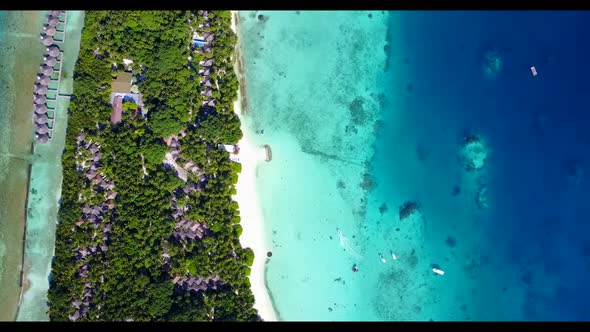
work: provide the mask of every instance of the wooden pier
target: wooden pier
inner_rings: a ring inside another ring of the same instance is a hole
[[[59,98],[70,98],[70,95],[62,95],[60,92],[64,55],[63,49],[56,45],[65,43],[67,27],[67,12],[63,11],[56,17],[50,14],[44,27],[44,32],[41,33],[41,39],[44,43],[46,39],[50,39],[51,45],[45,44],[48,48],[48,55],[44,58],[45,62],[41,67],[42,73],[41,72],[36,84],[44,88],[43,92],[36,90],[33,99],[35,100],[34,105],[33,123],[36,128],[36,141],[42,144],[53,140],[59,103]],[[62,24],[63,28],[57,29],[62,36],[60,40],[49,36],[54,34],[58,24]],[[56,73],[48,72],[44,72],[50,68],[54,68],[56,64],[59,66],[56,79],[51,78]],[[49,84],[56,81],[56,89],[49,89]],[[47,97],[47,91],[56,95],[52,98]],[[54,103],[53,107],[49,108],[47,104],[50,100]],[[44,112],[38,112],[37,107],[44,107]],[[51,109],[52,113],[51,119],[46,114]],[[45,98],[40,101],[35,98]],[[53,29],[53,33],[48,31]]]

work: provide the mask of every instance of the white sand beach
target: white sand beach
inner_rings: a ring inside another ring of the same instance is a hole
[[[240,237],[241,244],[253,250],[255,257],[250,276],[251,288],[255,298],[255,307],[263,321],[276,321],[277,318],[265,284],[265,266],[267,247],[262,213],[256,191],[256,169],[259,162],[264,162],[265,153],[263,147],[257,146],[250,141],[248,136],[249,132],[242,121],[242,130],[244,135],[238,144],[240,148],[239,157],[242,167],[236,187],[237,194],[233,198],[238,203],[239,207],[243,232]],[[234,102],[234,112],[242,119],[241,104],[241,93],[238,93],[238,101]],[[232,10],[232,30],[237,34],[237,23],[235,18],[238,13]],[[239,78],[243,75],[236,68],[236,72]]]

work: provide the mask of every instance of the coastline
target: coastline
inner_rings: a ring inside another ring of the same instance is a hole
[[[238,11],[231,11],[232,21],[232,29],[238,36],[237,52],[235,61],[237,65],[235,69],[239,82],[238,100],[234,102],[234,111],[240,119],[243,137],[238,143],[240,150],[239,154],[242,167],[236,186],[236,194],[233,198],[238,203],[243,231],[240,237],[241,244],[252,249],[255,255],[255,259],[251,268],[250,280],[252,292],[255,298],[254,306],[261,318],[265,321],[278,321],[277,316],[268,292],[265,281],[265,274],[266,254],[268,250],[264,228],[264,223],[259,200],[256,193],[256,169],[259,162],[264,160],[263,148],[255,145],[251,140],[243,119],[246,109],[244,90],[244,77],[240,51]]]
[[[33,92],[33,85],[43,48],[38,41],[38,34],[42,25],[43,12],[39,11],[5,13],[5,21],[1,28],[2,39],[3,71],[3,90],[0,94],[4,102],[0,112],[0,118],[3,122],[5,131],[1,134],[2,148],[0,152],[0,163],[2,167],[0,182],[4,189],[0,199],[0,203],[4,208],[0,213],[0,251],[6,250],[0,254],[0,320],[5,321],[14,320],[17,313],[23,273],[22,269],[24,252],[23,237],[26,231],[26,211],[28,196],[28,186],[30,175],[30,160],[33,153],[31,148],[33,129],[31,119],[31,96]],[[18,58],[18,65],[14,60]]]
[[[23,292],[17,318],[17,321],[49,321],[47,302],[47,293],[49,285],[51,266],[55,248],[55,230],[62,184],[62,154],[65,144],[65,138],[68,120],[69,95],[72,93],[73,71],[78,56],[81,31],[84,20],[84,11],[68,11],[66,27],[67,35],[66,41],[58,46],[64,53],[61,81],[55,121],[54,139],[49,144],[35,144],[35,158],[32,166],[29,195],[27,209],[27,223],[23,283]],[[28,84],[32,87],[34,76]],[[40,61],[41,57],[36,58]]]

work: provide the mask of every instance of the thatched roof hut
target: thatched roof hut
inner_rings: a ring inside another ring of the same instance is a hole
[[[85,134],[81,131],[80,131],[77,136],[77,141],[79,142],[84,141],[85,137]]]
[[[51,79],[49,76],[43,75],[41,75],[37,77],[37,80],[38,84],[43,85],[48,85],[50,83]]]
[[[53,10],[50,12],[50,16],[53,17],[57,18],[58,17],[62,14],[62,11],[58,10]]]
[[[38,114],[46,114],[48,110],[46,105],[35,105],[35,113]]]
[[[46,143],[49,139],[48,135],[44,134],[42,135],[37,135],[36,140],[37,138],[37,142],[42,143]]]
[[[37,96],[34,101],[36,103],[34,104],[42,105],[40,104],[45,104],[47,102],[47,98],[44,96]]]
[[[53,17],[51,15],[48,19],[47,23],[47,27],[55,27],[57,26],[59,22],[57,17]]]
[[[38,84],[34,86],[34,93],[38,95],[44,95],[46,94],[48,89],[47,86],[42,85]]]
[[[54,72],[54,68],[52,66],[44,65],[40,67],[41,74],[48,76],[51,76]]]
[[[53,67],[57,62],[57,61],[56,57],[51,56],[47,56],[45,57],[44,58],[44,63],[45,65]]]
[[[56,28],[52,27],[44,27],[44,34],[51,37],[55,35],[57,31]]]
[[[91,170],[86,173],[86,177],[89,179],[93,179],[96,175],[97,174],[93,171]],[[88,213],[90,213],[89,211]]]
[[[47,48],[48,55],[53,57],[57,57],[59,55],[60,51],[58,47],[54,45]]]
[[[43,44],[43,45],[48,46],[52,45],[54,42],[53,38],[51,36],[45,35],[43,36],[40,37],[40,38]]]
[[[47,123],[48,119],[47,115],[43,114],[34,114],[34,119],[35,123],[39,124],[43,124]]]
[[[72,321],[77,321],[81,316],[79,311],[75,311],[72,315],[69,316],[69,319]]]
[[[35,129],[37,134],[46,134],[49,130],[48,126],[45,124],[36,124]]]

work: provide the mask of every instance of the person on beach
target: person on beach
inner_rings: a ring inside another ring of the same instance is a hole
[[[385,264],[386,263],[386,259],[379,253],[380,258],[383,264],[384,263]]]
[[[358,267],[355,263],[352,270],[353,272],[357,272],[358,271]]]

